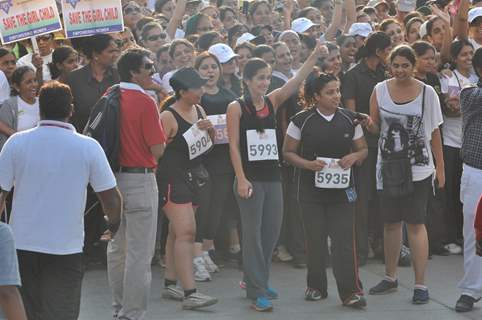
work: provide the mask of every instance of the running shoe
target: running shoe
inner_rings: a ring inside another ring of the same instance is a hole
[[[474,303],[478,302],[481,299],[476,299],[468,295],[467,295],[462,294],[456,303],[455,310],[456,312],[460,312],[460,313],[464,312],[468,312],[472,310],[473,308]]]
[[[278,246],[277,251],[275,256],[279,261],[284,262],[288,262],[293,260],[293,258],[284,246]]]
[[[275,300],[279,298],[279,293],[274,288],[268,287],[266,291],[267,298],[271,300]]]
[[[370,289],[369,292],[370,295],[382,295],[390,293],[396,291],[398,286],[398,280],[392,281],[386,280],[388,279],[383,279],[380,283]]]
[[[462,247],[454,243],[451,243],[444,246],[444,248],[448,250],[448,252],[452,255],[458,255],[462,254]]]
[[[171,285],[164,288],[162,294],[161,293],[162,298],[167,299],[178,301],[182,301],[184,297],[184,293],[182,289],[174,285]]]
[[[239,285],[240,289],[245,290],[246,290],[246,285],[247,287],[246,282],[242,281],[241,282],[240,280]]]
[[[414,291],[412,301],[413,304],[427,304],[429,301],[429,293],[428,289],[415,288]]]
[[[308,301],[318,301],[322,299],[322,295],[320,291],[318,289],[308,288],[305,291],[305,300]]]
[[[344,301],[343,302],[343,306],[344,306],[356,309],[360,309],[366,307],[367,305],[366,299],[361,295],[357,294],[352,294],[349,298]]]
[[[251,308],[259,312],[269,312],[273,310],[273,306],[270,300],[266,297],[259,297],[252,303]]]
[[[215,273],[219,272],[219,267],[215,264],[211,258],[210,254],[206,251],[202,253],[204,254],[203,255],[204,263],[206,268],[209,273]]]
[[[193,261],[195,281],[200,282],[204,282],[211,281],[211,277],[208,271],[207,271],[203,257],[195,257]]]
[[[218,299],[198,292],[196,292],[184,298],[182,304],[182,308],[185,310],[191,310],[210,306],[216,304],[218,301]]]

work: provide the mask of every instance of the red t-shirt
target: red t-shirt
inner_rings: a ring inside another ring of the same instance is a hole
[[[120,111],[120,165],[124,167],[134,167],[155,168],[157,165],[157,161],[150,151],[150,147],[154,145],[165,143],[166,139],[161,123],[156,104],[152,98],[140,90],[121,88]]]
[[[475,225],[474,225],[476,233],[476,237],[477,241],[480,241],[482,238],[482,197],[481,197],[478,203],[477,209],[476,210],[476,214]]]

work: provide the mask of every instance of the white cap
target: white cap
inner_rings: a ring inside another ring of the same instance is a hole
[[[388,8],[389,6],[386,1],[382,0],[371,0],[367,3],[366,7],[370,7],[375,8],[379,5],[382,4],[386,5]]]
[[[237,46],[243,43],[248,42],[256,38],[257,37],[250,33],[244,33],[237,39],[236,43],[236,47]]]
[[[239,55],[235,54],[233,50],[228,45],[221,43],[217,43],[219,44],[212,45],[208,50],[208,52],[216,56],[221,64],[227,63],[228,62],[232,59],[239,56]]]
[[[420,26],[419,33],[421,39],[423,40],[423,39],[427,34],[427,28],[428,20],[426,21]]]
[[[478,17],[482,16],[482,7],[476,7],[470,10],[469,9],[468,16],[468,22],[471,23]]]
[[[310,19],[303,17],[299,18],[298,18],[292,21],[291,27],[291,31],[292,30],[298,33],[302,33],[305,32],[314,26],[318,26],[318,25],[313,23]]]
[[[415,10],[416,8],[416,0],[398,0],[398,11],[405,12],[410,12]]]
[[[369,34],[373,32],[373,28],[372,27],[369,23],[363,22],[359,22],[357,23],[353,23],[350,28],[348,34],[351,36],[357,36],[355,35],[361,36],[366,38]]]

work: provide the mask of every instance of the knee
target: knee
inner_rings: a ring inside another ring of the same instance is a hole
[[[402,225],[401,222],[396,222],[398,223],[386,223],[384,226],[385,233],[386,232],[393,232],[401,230]]]
[[[426,229],[424,224],[407,224],[407,230],[409,234],[416,234],[414,235],[421,233],[421,232],[425,232]]]
[[[175,234],[175,241],[192,242],[193,244],[195,237],[196,233],[196,229],[195,226],[190,226],[183,228]]]

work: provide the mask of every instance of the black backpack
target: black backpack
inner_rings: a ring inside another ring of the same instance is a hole
[[[86,126],[83,132],[85,135],[91,137],[99,142],[103,149],[106,155],[112,170],[115,172],[119,171],[120,166],[119,162],[120,140],[120,85],[117,84],[108,89],[106,93],[99,99],[92,109]]]

